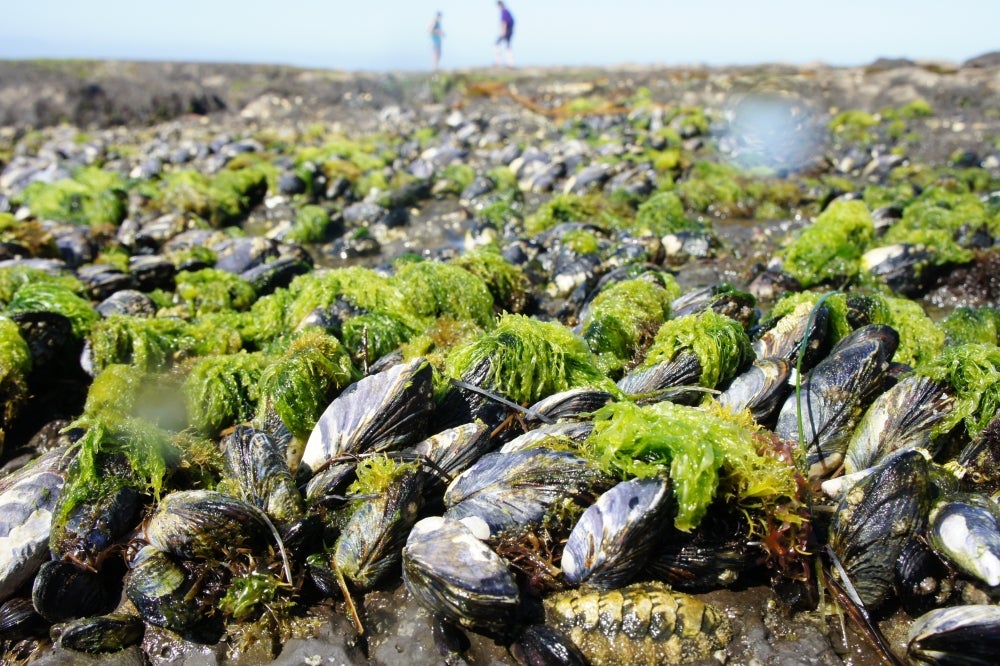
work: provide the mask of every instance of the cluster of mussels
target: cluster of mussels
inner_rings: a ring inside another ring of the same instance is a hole
[[[727,658],[737,621],[693,594],[752,581],[769,582],[790,610],[814,609],[827,589],[878,637],[878,620],[898,610],[913,618],[902,658],[913,664],[992,662],[1000,636],[1000,509],[996,502],[1000,448],[1000,311],[987,306],[957,308],[934,321],[916,300],[952,269],[989,265],[1000,226],[995,173],[971,164],[930,167],[871,158],[910,136],[868,114],[840,115],[826,127],[860,159],[810,165],[810,176],[735,168],[718,159],[711,110],[676,108],[639,95],[611,112],[554,123],[525,112],[441,113],[424,123],[413,111],[384,110],[393,132],[351,139],[313,125],[287,136],[246,126],[243,135],[192,139],[212,126],[194,120],[165,124],[136,156],[118,130],[68,136],[66,128],[20,136],[0,176],[0,426],[6,447],[0,498],[0,633],[10,654],[24,657],[53,639],[64,649],[99,653],[144,647],[153,627],[201,644],[228,641],[234,660],[253,641],[273,657],[311,606],[331,597],[365,636],[364,594],[398,583],[448,631],[469,630],[507,647],[522,663],[684,663]],[[682,289],[678,271],[732,253],[712,214],[809,219],[748,276],[746,292],[725,283]],[[430,201],[458,202],[470,246],[360,263]],[[894,123],[918,123],[934,111],[917,103],[881,114]]]

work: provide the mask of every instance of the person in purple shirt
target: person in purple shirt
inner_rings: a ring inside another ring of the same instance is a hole
[[[514,63],[513,53],[511,45],[511,41],[514,25],[514,19],[504,2],[498,0],[497,4],[500,9],[500,32],[495,47],[495,64],[501,65],[501,54],[504,46],[506,48],[506,59],[507,65],[512,67]]]

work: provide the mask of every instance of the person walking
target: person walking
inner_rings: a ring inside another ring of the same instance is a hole
[[[498,0],[497,4],[500,10],[500,27],[499,36],[496,42],[495,49],[495,62],[498,66],[502,64],[501,57],[504,46],[506,51],[506,59],[507,65],[513,67],[514,63],[513,53],[511,45],[511,40],[514,27],[514,19],[511,13],[503,1]]]
[[[442,24],[442,12],[438,11],[430,25],[429,32],[431,37],[433,53],[433,69],[437,70],[439,66],[441,55],[442,39],[444,35]]]

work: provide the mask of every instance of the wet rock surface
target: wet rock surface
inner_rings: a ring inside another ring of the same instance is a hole
[[[0,266],[26,261],[46,272],[73,274],[86,284],[96,313],[169,311],[191,319],[213,305],[182,294],[187,273],[210,267],[251,284],[254,299],[284,289],[300,274],[358,264],[388,272],[392,260],[411,255],[444,261],[496,241],[508,262],[523,266],[534,287],[519,311],[575,326],[602,278],[637,257],[669,271],[684,292],[725,283],[751,291],[765,311],[793,282],[774,265],[778,251],[833,203],[862,199],[867,185],[902,188],[931,168],[954,169],[942,179],[970,183],[1000,178],[1000,66],[993,55],[958,64],[884,60],[859,68],[801,67],[562,69],[373,74],[203,64],[0,62],[0,209],[19,231],[0,243]],[[187,641],[165,629],[148,629],[142,643],[112,657],[91,658],[44,645],[35,654],[42,663],[250,664],[273,657],[278,664],[514,664],[507,647],[471,631],[459,652],[450,654],[435,637],[435,621],[397,579],[358,597],[367,634],[358,637],[341,601],[309,604],[315,617],[273,648],[232,640],[213,645]],[[852,626],[843,638],[833,607],[792,614],[764,580],[754,579],[733,588],[698,595],[724,611],[736,628],[726,663],[795,664],[881,664],[877,653]],[[638,209],[669,181],[693,181],[701,161],[759,169],[768,183],[795,182],[796,192],[783,198],[741,193],[682,191],[680,219],[702,222],[660,235],[592,233],[602,222],[594,208],[544,208],[561,195],[629,200]],[[968,228],[956,234],[971,257],[907,288],[938,319],[959,307],[996,307],[1000,300],[995,239],[986,229]],[[7,427],[4,461],[26,455],[42,440],[57,440],[48,422],[79,417],[89,378],[76,367],[52,387],[35,381],[29,404]],[[116,193],[106,200],[80,191],[71,206],[43,209],[48,202],[26,196],[33,183],[60,183],[87,166],[122,178],[96,191]],[[892,607],[880,618],[897,655],[905,652],[905,613]],[[168,175],[190,169],[209,182],[207,202],[188,183],[174,184]],[[344,303],[322,314],[325,328],[336,330],[355,313]],[[270,169],[229,190],[228,175],[262,163]],[[35,353],[37,366],[67,361],[66,348]],[[556,221],[530,234],[521,225],[547,209]],[[574,236],[599,245],[601,255],[566,248]],[[242,309],[238,284],[224,298],[222,309]],[[832,124],[846,110],[869,114],[856,124]],[[889,225],[900,216],[887,209],[875,223]],[[979,189],[975,195],[990,203],[996,194]],[[511,180],[503,184],[493,171],[502,168]],[[838,287],[841,275],[820,284]]]

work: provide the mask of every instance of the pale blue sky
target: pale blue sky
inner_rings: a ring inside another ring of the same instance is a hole
[[[0,21],[0,58],[93,58],[274,63],[347,70],[425,70],[431,66],[428,26],[436,10],[443,10],[445,33],[442,68],[465,68],[491,65],[499,15],[493,0],[283,0],[172,0],[152,2],[113,0],[7,0]],[[1000,0],[688,0],[681,2],[638,0],[575,0],[509,0],[516,22],[513,51],[518,65],[729,64],[826,62],[835,65],[865,64],[883,56],[958,62],[1000,48]]]

